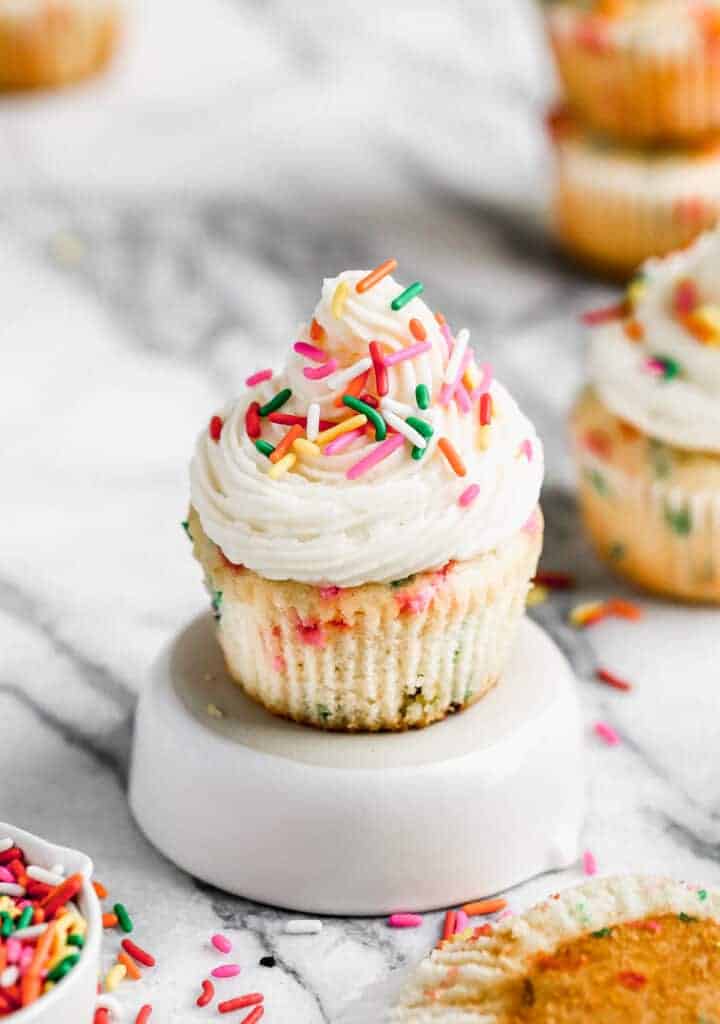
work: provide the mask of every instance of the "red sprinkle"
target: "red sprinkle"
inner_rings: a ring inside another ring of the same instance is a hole
[[[307,425],[307,417],[277,412],[271,414],[266,418],[273,423],[288,426],[299,425],[306,429]],[[320,420],[319,429],[325,430],[337,425],[334,421]]]
[[[264,1014],[264,1006],[259,1005],[239,1023],[242,1024],[254,1024],[262,1018]]]
[[[537,585],[544,586],[549,589],[560,590],[568,590],[573,589],[576,585],[575,577],[568,573],[550,570],[538,571],[533,581]]]
[[[202,991],[195,1004],[199,1007],[203,1007],[209,1004],[214,997],[215,993],[214,985],[208,978],[202,981]]]
[[[601,681],[615,689],[623,691],[631,691],[632,685],[608,670],[604,668],[598,668],[596,671],[596,677]]]
[[[412,318],[409,322],[409,329],[414,338],[419,341],[424,341],[427,335],[426,330],[421,321],[416,318]]]
[[[220,438],[223,426],[223,421],[221,417],[216,415],[211,418],[209,426],[209,431],[211,439],[217,442]]]
[[[448,939],[455,933],[456,923],[456,911],[451,909],[446,912],[442,937],[444,941]]]
[[[227,1013],[250,1006],[254,1006],[262,1003],[264,999],[264,995],[260,993],[251,993],[225,1001],[218,1004],[218,1011],[223,1014]]]
[[[245,426],[247,434],[252,440],[258,439],[261,434],[261,426],[259,412],[260,406],[258,402],[254,401],[247,408],[245,416]]]
[[[139,1011],[136,1018],[135,1024],[146,1024],[150,1017],[152,1013],[152,1006],[149,1004],[145,1004]]]
[[[389,390],[387,369],[383,358],[383,354],[378,341],[372,341],[369,346],[370,354],[372,359],[376,382],[376,389],[379,396],[383,396],[387,394]]]
[[[310,328],[310,336],[313,341],[320,341],[324,339],[325,335],[325,330],[313,317]]]
[[[5,865],[22,856],[22,851],[16,847],[12,847],[0,854],[0,864]]]
[[[686,278],[680,280],[675,287],[673,298],[673,304],[674,312],[679,316],[684,316],[693,312],[699,304],[699,296],[697,287],[695,283],[692,279]]]
[[[586,312],[582,316],[582,322],[587,325],[594,326],[602,324],[623,318],[626,312],[624,303],[620,303]]]
[[[611,726],[604,722],[597,722],[594,727],[595,733],[606,743],[610,746],[615,746],[620,743],[620,739],[616,731]]]
[[[491,423],[492,415],[492,395],[488,392],[486,392],[481,395],[479,405],[479,419],[481,426],[486,426]]]
[[[646,976],[638,972],[632,971],[623,971],[618,974],[618,981],[625,987],[631,990],[636,991],[640,990],[647,984],[647,980]]]
[[[54,889],[46,896],[41,905],[47,918],[51,918],[58,908],[76,897],[82,888],[84,881],[83,874],[77,873],[68,878]]]
[[[100,1007],[96,1009],[94,1016],[94,1024],[109,1024],[110,1018],[108,1009],[104,1007]]]
[[[121,944],[124,950],[138,962],[147,967],[153,967],[157,964],[155,958],[128,938],[124,938]]]

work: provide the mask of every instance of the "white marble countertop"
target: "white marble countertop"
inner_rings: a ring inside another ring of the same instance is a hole
[[[556,597],[535,612],[572,659],[587,721],[591,807],[584,840],[603,871],[664,871],[705,883],[720,882],[720,762],[717,757],[718,613],[641,600],[647,614],[639,625],[610,622],[581,634],[564,625],[570,601],[624,591],[592,558],[578,531],[564,425],[567,408],[582,378],[582,341],[576,314],[610,293],[564,266],[541,233],[548,167],[538,119],[551,85],[533,11],[520,0],[384,5],[267,0],[150,0],[138,8],[124,57],[106,80],[56,96],[0,101],[0,287],[1,291],[0,456],[0,817],[92,854],[99,876],[134,913],[138,936],[161,961],[154,975],[120,992],[129,1012],[149,999],[159,1022],[191,1022],[199,981],[215,960],[206,938],[220,928],[233,937],[246,991],[263,985],[269,1024],[330,1022],[355,991],[426,952],[437,936],[438,914],[416,932],[391,932],[382,921],[329,919],[318,937],[283,936],[285,914],[213,891],[175,869],[145,843],[128,814],[125,791],[132,710],[150,661],[168,636],[204,603],[199,576],[180,526],[187,499],[186,465],[198,425],[238,386],[249,367],[268,363],[315,301],[321,276],[397,255],[405,280],[419,279],[455,324],[471,326],[475,342],[536,421],[548,449],[546,566],[578,573],[580,594]],[[580,868],[533,881],[508,895],[514,909],[582,876]],[[634,681],[633,694],[621,696],[590,679],[598,660]],[[589,724],[601,716],[617,728],[624,742],[612,749],[594,740]],[[275,969],[256,967],[260,955],[275,955]]]

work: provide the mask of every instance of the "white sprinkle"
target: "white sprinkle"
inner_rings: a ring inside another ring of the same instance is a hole
[[[55,874],[61,876],[64,880],[65,874],[65,870],[64,865],[58,863],[50,867],[50,871]]]
[[[466,351],[470,335],[468,329],[464,328],[458,333],[452,353],[447,365],[444,377],[444,382],[450,384],[454,381]]]
[[[48,923],[39,923],[41,924],[32,925],[22,929],[20,929],[12,933],[12,937],[19,939],[29,939],[36,938],[48,929]]]
[[[399,433],[403,434],[412,444],[419,448],[424,449],[427,447],[427,439],[423,437],[420,433],[398,416],[391,412],[385,411],[384,416],[388,424],[392,427]]]
[[[54,887],[60,885],[64,880],[62,875],[35,865],[31,865],[26,868],[26,873],[28,877],[40,882]]]
[[[318,934],[324,926],[320,920],[312,919],[295,919],[287,922],[285,928],[285,933],[297,935],[306,934]]]
[[[13,847],[14,845],[14,840],[9,837],[0,839],[0,853],[4,852]]]
[[[416,410],[408,404],[400,402],[386,396],[381,398],[380,405],[382,411],[389,411],[400,416],[406,416],[413,415]]]
[[[308,441],[315,441],[319,433],[320,411],[320,407],[318,403],[311,403],[308,408],[307,413],[307,422],[306,433]]]
[[[330,375],[326,378],[326,384],[330,390],[336,390],[367,371],[372,365],[372,359],[369,357],[364,357],[350,366],[336,372]]]
[[[23,896],[25,893],[25,888],[21,885],[14,883],[8,883],[4,882],[0,884],[0,895],[15,896]]]
[[[113,1024],[117,1024],[125,1020],[125,1013],[119,1001],[113,996],[106,994],[100,994],[96,1000],[96,1007],[109,1010],[112,1018]]]
[[[0,988],[9,988],[15,984],[19,976],[19,967],[16,965],[11,965],[4,970],[0,975]]]

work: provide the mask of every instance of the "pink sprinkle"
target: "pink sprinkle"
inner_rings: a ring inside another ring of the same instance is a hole
[[[273,370],[269,368],[257,372],[246,379],[245,383],[247,387],[252,387],[271,379],[273,375]]]
[[[490,390],[493,379],[493,370],[490,363],[482,363],[478,368],[481,373],[481,380],[476,386],[470,394],[471,401],[475,401],[486,391]]]
[[[478,484],[472,484],[463,491],[459,498],[459,503],[461,507],[466,507],[473,503],[479,494],[480,492],[480,488]]]
[[[386,366],[392,366],[406,360],[425,353],[431,350],[432,346],[430,342],[421,342],[388,354],[384,356],[384,362]]]
[[[533,536],[539,532],[541,519],[537,509],[534,509],[530,516],[522,528],[523,531]]]
[[[395,928],[413,928],[421,926],[423,922],[422,916],[417,914],[403,913],[393,913],[388,919],[388,926]]]
[[[302,643],[306,645],[321,648],[325,646],[326,642],[326,637],[323,629],[322,624],[316,622],[306,623],[299,621],[296,627],[299,638]]]
[[[241,967],[237,964],[224,964],[226,965],[221,965],[215,968],[211,971],[211,975],[216,978],[229,978],[237,976],[241,972]]]
[[[287,664],[286,660],[282,654],[278,654],[273,657],[273,663],[272,661],[273,668],[276,672],[283,673],[287,670]]]
[[[364,436],[365,432],[364,426],[342,434],[326,445],[323,449],[323,454],[328,455],[339,453],[352,444],[356,440]]]
[[[448,358],[449,358],[454,347],[454,342],[449,325],[446,323],[442,324],[440,329],[446,343]]]
[[[346,472],[346,477],[351,480],[356,479],[388,457],[404,444],[405,439],[402,434],[396,434],[391,436],[384,441],[377,445],[371,453],[352,465]]]
[[[6,868],[4,866],[0,866],[0,882],[15,883],[16,880],[14,875]]]
[[[524,454],[527,458],[529,463],[533,460],[533,448],[532,443],[530,439],[524,439],[519,448],[519,454]]]
[[[583,868],[585,876],[594,876],[597,872],[597,864],[595,856],[591,851],[588,850],[583,853]]]
[[[338,363],[335,358],[331,358],[325,363],[318,367],[307,367],[303,368],[303,373],[306,378],[310,380],[319,380],[324,378],[336,371],[338,367]]]
[[[439,404],[447,406],[455,394],[457,389],[460,384],[462,377],[473,358],[473,353],[472,349],[468,347],[457,369],[454,379],[451,381],[443,384],[438,398]]]
[[[604,722],[597,722],[594,727],[595,733],[609,745],[614,746],[620,744],[620,739],[618,734],[611,726]]]
[[[23,949],[19,962],[20,969],[23,971],[29,966],[33,959],[34,955],[34,947],[31,945],[26,945]]]
[[[331,599],[339,594],[341,589],[340,587],[333,585],[319,587],[319,594],[322,599],[326,600]]]
[[[468,927],[469,919],[467,913],[461,909],[456,912],[456,919],[455,934],[462,932]]]
[[[658,360],[654,358],[648,358],[645,362],[645,369],[651,374],[655,376],[664,376],[665,368],[663,364]]]
[[[456,387],[454,396],[457,404],[463,414],[467,414],[471,409],[471,402],[469,394],[463,383],[461,381]]]
[[[504,910],[498,915],[496,919],[498,922],[514,916],[514,912],[509,908]]]
[[[22,943],[16,938],[11,937],[7,939],[6,946],[7,962],[10,964],[16,964],[20,959],[22,952]]]
[[[327,359],[327,353],[315,346],[306,342],[298,341],[293,346],[295,352],[315,362],[322,363]]]
[[[212,945],[220,952],[227,955],[232,949],[232,944],[228,938],[221,934],[216,934],[212,936],[211,941]]]

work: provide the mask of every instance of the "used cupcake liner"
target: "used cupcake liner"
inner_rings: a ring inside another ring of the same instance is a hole
[[[345,589],[265,580],[251,571],[229,564],[217,547],[205,536],[194,509],[188,522],[196,556],[204,568],[218,622],[218,635],[230,673],[249,695],[275,714],[325,729],[345,731],[401,730],[430,724],[477,701],[498,681],[510,651],[540,553],[542,528],[539,512],[531,525],[491,553],[388,584],[371,584]]]
[[[613,41],[613,20],[595,14],[568,8],[568,4],[550,4],[547,13],[547,27],[559,75],[568,102],[584,123],[594,130],[631,143],[658,142],[691,143],[720,130],[720,49],[710,24],[706,30],[698,18],[696,33],[690,33],[685,46],[650,45],[646,34],[643,46]]]
[[[684,451],[653,439],[613,416],[592,392],[584,394],[573,412],[572,429],[576,459],[579,471],[579,501],[584,522],[600,556],[620,574],[650,590],[683,600],[720,603],[720,456]]]
[[[576,257],[602,271],[623,275],[631,274],[647,258],[664,255],[687,245],[700,233],[715,224],[720,216],[720,149],[710,146],[685,152],[651,151],[634,151],[615,146],[581,131],[574,122],[562,116],[553,118],[552,126],[556,152],[556,180],[554,206],[554,226],[559,239]]]
[[[18,5],[0,6],[0,89],[19,89],[61,86],[93,74],[105,66],[113,54],[121,28],[121,5],[113,0],[98,0],[94,3],[71,0],[46,0],[28,5],[29,9],[21,10]]]

